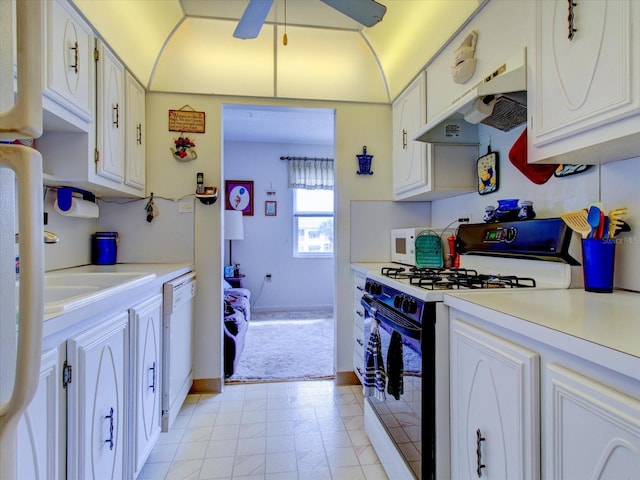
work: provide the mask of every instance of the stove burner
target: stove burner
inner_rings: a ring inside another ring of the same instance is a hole
[[[398,279],[409,278],[411,273],[408,273],[404,267],[382,267],[381,274],[390,278]]]
[[[481,274],[474,270],[461,268],[455,269],[420,268],[410,268],[408,273],[404,267],[382,267],[381,275],[397,279],[409,279],[410,284],[425,289],[433,290],[442,289],[454,289],[467,288],[472,289],[495,288],[531,288],[536,287],[535,279],[524,277]]]

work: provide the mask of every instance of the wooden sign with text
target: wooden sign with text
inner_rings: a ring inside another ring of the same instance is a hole
[[[205,133],[205,112],[201,112],[185,110],[169,110],[168,119],[169,127],[169,131],[199,133]]]

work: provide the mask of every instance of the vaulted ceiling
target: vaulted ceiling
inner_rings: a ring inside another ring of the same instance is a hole
[[[258,37],[249,41],[233,38],[233,31],[249,0],[73,0],[77,7],[133,73],[149,91],[158,91],[260,97],[388,103],[392,101],[476,9],[487,0],[377,0],[388,8],[383,21],[370,28],[363,27],[318,0],[286,0],[286,27],[288,46],[283,45],[282,38],[285,28],[285,0],[276,0]]]

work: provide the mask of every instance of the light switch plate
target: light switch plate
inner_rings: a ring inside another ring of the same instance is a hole
[[[179,214],[180,213],[192,213],[193,211],[193,202],[179,202],[178,207]]]

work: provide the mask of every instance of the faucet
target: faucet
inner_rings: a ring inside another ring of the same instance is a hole
[[[43,240],[44,238],[44,243],[49,244],[59,243],[59,238],[55,233],[48,231],[45,230]],[[15,243],[19,243],[19,235],[17,232],[15,235]]]

